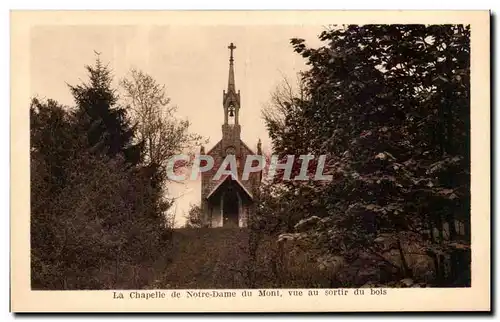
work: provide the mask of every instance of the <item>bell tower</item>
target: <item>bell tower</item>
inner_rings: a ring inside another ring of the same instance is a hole
[[[207,227],[247,227],[248,218],[255,215],[254,194],[260,183],[261,175],[256,172],[250,173],[249,177],[243,178],[243,165],[248,156],[255,154],[249,146],[241,140],[240,110],[240,90],[236,91],[234,69],[234,53],[235,45],[231,42],[228,47],[229,51],[229,72],[227,89],[223,90],[223,99],[222,103],[224,116],[224,121],[222,125],[222,138],[210,149],[206,153],[204,147],[200,147],[200,155],[210,155],[214,160],[215,167],[201,174],[201,208],[203,216],[203,225]],[[236,160],[237,176],[225,175],[221,177],[215,175],[228,155],[233,155]],[[262,154],[260,140],[257,146],[258,154]]]
[[[230,150],[234,150],[235,153],[239,153],[239,146],[241,131],[241,127],[239,123],[240,97],[240,90],[236,91],[234,72],[234,59],[233,52],[236,47],[232,42],[228,47],[230,51],[228,84],[227,91],[223,89],[223,99],[224,121],[222,128],[222,145],[223,151]]]

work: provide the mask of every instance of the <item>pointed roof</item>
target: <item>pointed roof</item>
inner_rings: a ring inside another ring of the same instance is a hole
[[[227,175],[227,176],[220,180],[220,182],[216,185],[213,188],[209,193],[206,198],[208,199],[215,194],[224,183],[228,181],[232,181],[237,183],[237,184],[245,193],[251,200],[253,200],[253,196],[250,191],[246,188],[245,187],[237,178],[233,178],[229,175]]]
[[[229,68],[228,87],[228,93],[232,92],[235,93],[236,91],[234,73],[234,63],[233,50],[236,49],[236,45],[235,47],[232,41],[228,47],[230,50]]]
[[[244,141],[240,139],[240,142],[242,146],[248,150],[249,154],[254,155],[255,155],[255,153]]]

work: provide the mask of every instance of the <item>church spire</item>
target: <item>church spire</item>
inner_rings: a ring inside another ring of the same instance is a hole
[[[228,92],[235,92],[235,88],[234,69],[234,63],[233,50],[236,49],[236,45],[235,47],[232,41],[228,47],[230,50],[229,68],[228,87]]]
[[[240,96],[240,92],[236,90],[235,86],[234,67],[234,59],[233,52],[236,46],[231,42],[228,48],[230,49],[229,68],[228,86],[227,91],[223,90],[224,121],[224,124],[228,124],[231,120],[231,124],[238,125],[239,121]]]

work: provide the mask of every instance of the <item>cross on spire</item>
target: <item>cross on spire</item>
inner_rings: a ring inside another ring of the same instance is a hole
[[[235,47],[234,44],[233,45],[232,41],[228,47],[230,50],[230,62],[233,62],[234,61],[233,56],[233,50],[236,49],[236,45]]]
[[[231,42],[229,46],[228,47],[230,50],[229,70],[228,89],[228,93],[231,92],[236,92],[235,88],[234,71],[233,60],[234,62],[233,51],[235,48],[236,50],[236,46]]]
[[[223,90],[223,100],[225,116],[225,120],[224,124],[228,124],[228,117],[235,117],[234,124],[238,124],[238,114],[240,99],[239,91],[236,91],[234,72],[234,59],[233,52],[236,47],[232,41],[227,48],[230,49],[229,69],[228,82],[227,92]]]

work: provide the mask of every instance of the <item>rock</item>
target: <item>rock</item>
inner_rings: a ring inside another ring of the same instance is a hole
[[[406,279],[402,279],[400,282],[406,287],[409,287],[413,285],[414,283],[412,279],[410,278],[404,278]]]

